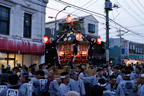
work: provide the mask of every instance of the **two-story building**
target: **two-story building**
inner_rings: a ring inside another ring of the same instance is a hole
[[[80,25],[81,29],[81,33],[92,36],[96,36],[97,38],[98,34],[98,22],[95,17],[91,16],[93,15],[90,15],[81,17],[77,18],[73,18],[77,21],[80,21],[82,23]],[[46,26],[46,33],[48,36],[52,35],[52,37],[55,33],[55,22],[57,22],[57,29],[56,27],[57,34],[59,30],[60,31],[64,29],[60,29],[62,28],[62,24],[65,23],[66,23],[66,19],[60,19],[56,21],[47,22],[45,28]]]
[[[119,61],[121,61],[127,64],[133,64],[131,63],[135,64],[140,63],[138,64],[144,63],[144,44],[139,43],[131,41],[126,40],[123,38],[122,37],[120,41],[120,38],[111,38],[110,41],[110,58],[111,56],[114,60],[113,59],[113,63],[117,64],[121,62]]]
[[[28,66],[31,64],[35,63],[37,64],[44,63],[44,44],[42,40],[43,37],[45,33],[45,11],[48,0],[0,0],[0,64],[4,64],[6,66],[8,63],[12,68],[18,64],[22,66],[22,65],[26,65]]]

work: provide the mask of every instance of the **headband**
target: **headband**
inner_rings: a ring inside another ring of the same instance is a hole
[[[102,84],[98,83],[98,85],[102,87],[106,86],[106,82],[105,84]]]
[[[128,77],[129,76],[132,74],[124,74],[124,76]]]
[[[140,77],[144,78],[144,74],[141,74]]]
[[[60,78],[65,78],[70,76],[68,75],[63,75],[65,76],[60,76]]]
[[[116,79],[114,78],[109,78],[112,80],[116,81]]]

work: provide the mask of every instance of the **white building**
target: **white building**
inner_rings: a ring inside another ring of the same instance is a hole
[[[48,2],[48,0],[0,0],[0,64],[4,64],[5,66],[8,64],[12,67],[17,66],[17,64],[30,66],[28,65],[35,63],[37,64],[44,63],[44,43],[42,43],[42,39],[45,33],[45,9]]]
[[[91,16],[93,15],[87,15],[89,16],[85,16],[78,18],[76,18],[76,21],[80,21],[81,22],[81,26],[82,30],[81,32],[88,35],[94,36],[98,36],[98,22],[95,17]],[[55,29],[54,31],[55,27],[55,21],[50,21],[52,22],[47,22],[46,25],[46,34],[50,35],[54,35],[55,31],[54,33]],[[57,20],[57,28],[56,29],[57,31],[60,30],[60,24],[62,23],[66,23],[66,19],[59,19],[61,20]]]

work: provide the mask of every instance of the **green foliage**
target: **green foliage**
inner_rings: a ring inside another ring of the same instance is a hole
[[[59,32],[58,30],[57,35],[62,35],[65,30],[69,30],[70,28],[74,28],[73,29],[81,31],[81,29],[82,29],[80,24],[82,23],[78,21],[73,21],[73,22],[69,24],[70,23],[65,23],[61,24],[63,23],[59,24]]]

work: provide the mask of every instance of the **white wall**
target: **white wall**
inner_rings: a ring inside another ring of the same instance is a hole
[[[24,13],[28,13],[32,15],[32,26],[31,35],[31,39],[28,40],[30,40],[35,38],[38,39],[42,39],[43,35],[44,37],[45,31],[45,8],[47,3],[44,3],[43,0],[29,0],[31,1],[25,0],[12,0],[8,1],[4,0],[0,0],[0,5],[5,6],[9,8],[10,8],[10,23],[9,36],[12,37],[12,35],[16,35],[22,37],[23,37],[23,33],[24,19]]]
[[[0,33],[0,36],[6,37],[13,38],[13,36],[17,36],[22,38],[22,40],[27,40],[32,41],[32,39],[38,39],[43,41],[42,39],[45,33],[45,9],[48,2],[48,0],[0,0],[0,5],[10,8],[10,18],[9,35],[1,35]],[[23,38],[24,22],[24,13],[28,13],[32,15],[32,20],[31,25],[32,23],[31,27],[32,25],[31,32],[31,38],[29,39],[27,38]],[[28,60],[32,59],[26,56],[25,56],[25,60],[27,61],[24,61],[25,64],[28,64],[27,60]],[[40,63],[45,61],[43,60],[43,58]]]
[[[83,24],[84,22],[85,34],[87,34],[93,36],[98,36],[98,21],[91,15],[87,16],[84,18]],[[88,32],[88,24],[94,24],[95,26],[95,33],[92,33]]]

